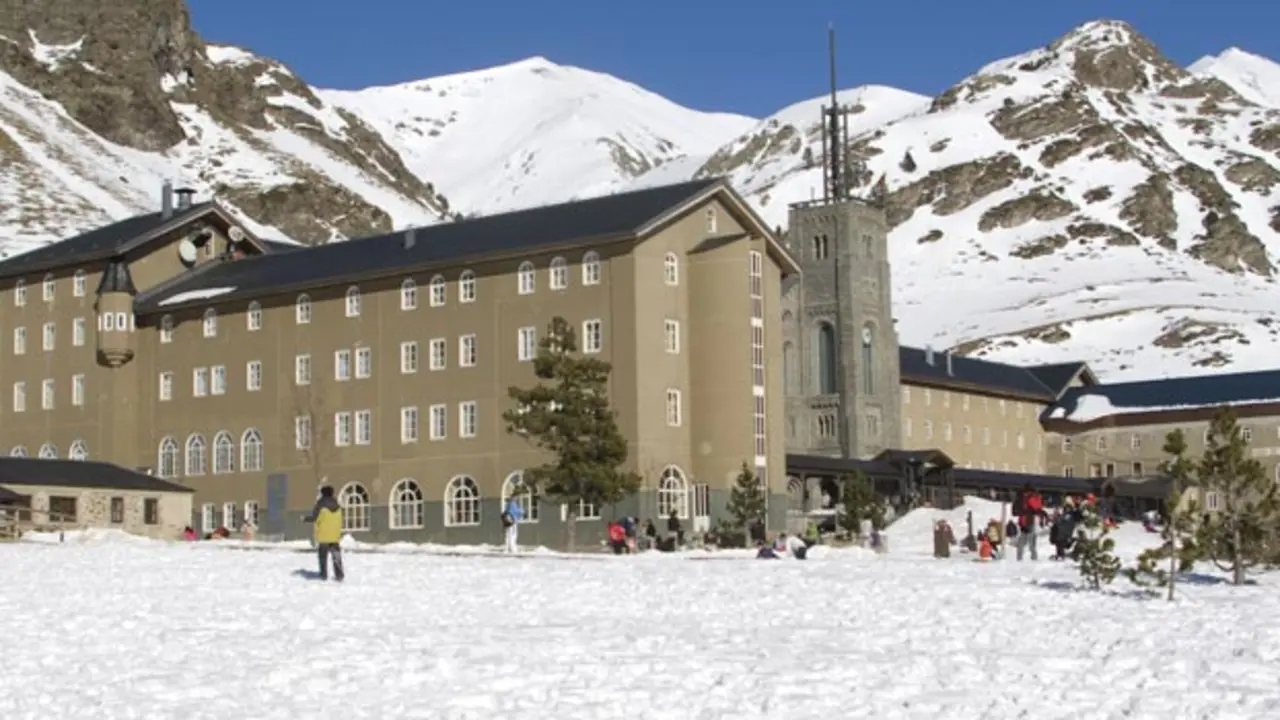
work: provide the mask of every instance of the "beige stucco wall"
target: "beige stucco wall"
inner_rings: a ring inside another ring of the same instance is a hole
[[[78,528],[102,528],[119,529],[133,534],[163,539],[177,539],[190,521],[192,508],[192,494],[183,492],[152,493],[132,491],[51,486],[0,485],[30,498],[31,519],[37,524],[51,522],[48,514],[50,497],[71,497],[77,500],[76,522],[68,525]],[[144,508],[146,499],[158,500],[158,523],[149,525],[145,521]],[[120,497],[124,502],[123,523],[111,523],[111,500]]]
[[[902,386],[903,444],[910,449],[941,449],[960,466],[992,470],[1033,473],[1043,472],[1045,467],[1045,435],[1038,418],[1044,407],[1042,403],[918,385],[904,382]]]

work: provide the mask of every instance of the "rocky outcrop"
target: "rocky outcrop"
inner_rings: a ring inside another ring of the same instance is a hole
[[[1066,235],[1056,234],[1020,244],[1010,252],[1010,256],[1022,259],[1031,259],[1050,255],[1067,245],[1070,240]]]
[[[992,126],[1006,139],[1022,141],[1034,141],[1050,136],[1064,134],[1087,125],[1096,125],[1100,117],[1080,88],[1069,87],[1057,95],[1042,97],[1030,103],[1003,107],[996,111],[990,119]]]
[[[1192,163],[1186,163],[1175,170],[1174,177],[1198,199],[1205,213],[1202,222],[1203,232],[1195,236],[1198,242],[1188,250],[1193,256],[1225,271],[1234,273],[1246,270],[1268,276],[1274,273],[1274,267],[1270,261],[1264,244],[1235,213],[1238,205],[1211,171]]]
[[[343,187],[329,183],[304,180],[263,190],[228,186],[218,187],[218,195],[260,222],[278,228],[292,238],[304,243],[321,244],[337,239],[359,237],[389,232],[393,229],[391,219],[385,211],[373,206]]]
[[[781,154],[800,154],[803,143],[800,131],[795,126],[774,121],[771,125],[735,142],[721,149],[711,156],[698,171],[699,176],[713,176],[726,174],[736,168]]]
[[[886,215],[891,227],[902,223],[920,207],[931,205],[935,214],[949,215],[968,207],[977,201],[1010,186],[1018,179],[1031,177],[1033,170],[1023,166],[1015,155],[1002,153],[990,158],[951,166],[932,172],[924,178],[889,193],[884,200]]]
[[[1040,188],[1027,195],[1006,201],[984,212],[979,220],[978,227],[980,231],[987,232],[999,228],[1008,229],[1018,227],[1034,220],[1041,221],[1054,220],[1071,214],[1077,209],[1072,203]]]
[[[1254,192],[1263,195],[1270,195],[1271,191],[1280,181],[1280,170],[1260,158],[1241,157],[1224,171],[1223,175],[1229,181],[1239,186],[1245,191]]]
[[[1126,198],[1121,206],[1119,217],[1141,235],[1167,243],[1173,242],[1172,238],[1178,227],[1178,220],[1168,176],[1163,173],[1155,173],[1146,181],[1135,187],[1133,194]]]

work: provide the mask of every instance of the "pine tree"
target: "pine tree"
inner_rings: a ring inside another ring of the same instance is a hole
[[[1081,509],[1081,521],[1077,531],[1077,537],[1071,551],[1071,559],[1076,562],[1080,574],[1089,584],[1092,589],[1100,589],[1102,585],[1112,583],[1122,564],[1114,554],[1114,540],[1109,537],[1110,528],[1103,522],[1095,503],[1087,503]]]
[[[510,387],[508,393],[517,406],[503,414],[508,432],[520,435],[552,456],[548,463],[524,470],[524,485],[533,493],[567,505],[569,509],[569,544],[571,551],[575,545],[574,526],[580,503],[596,506],[613,505],[639,491],[641,479],[638,474],[621,469],[628,457],[628,448],[608,399],[608,382],[612,365],[593,357],[580,355],[573,326],[561,317],[555,317],[549,325],[547,335],[541,339],[533,366],[537,384],[528,388]]]
[[[1191,570],[1198,557],[1198,547],[1195,542],[1195,518],[1198,513],[1198,504],[1192,494],[1186,492],[1196,465],[1186,456],[1187,446],[1182,430],[1174,430],[1167,435],[1163,450],[1170,458],[1161,465],[1161,472],[1171,480],[1170,492],[1165,499],[1165,518],[1161,531],[1163,546],[1147,550],[1140,554],[1136,566],[1126,570],[1126,574],[1133,583],[1143,586],[1166,587],[1168,601],[1174,600],[1177,576]]]
[[[767,496],[764,486],[748,465],[744,462],[729,496],[727,510],[730,520],[724,524],[726,529],[742,533],[745,541],[750,545],[750,530],[756,524],[765,525],[767,510]]]
[[[851,538],[859,538],[864,520],[871,520],[874,527],[882,528],[884,519],[884,509],[877,499],[874,488],[870,480],[859,471],[844,477],[842,481],[841,503],[843,507],[843,513],[840,518],[840,526],[848,531]]]

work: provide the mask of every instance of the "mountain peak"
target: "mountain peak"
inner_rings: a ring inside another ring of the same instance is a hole
[[[1188,70],[1192,73],[1211,76],[1227,84],[1247,100],[1261,106],[1280,106],[1280,63],[1237,47],[1231,47],[1216,55],[1204,56],[1189,66]]]

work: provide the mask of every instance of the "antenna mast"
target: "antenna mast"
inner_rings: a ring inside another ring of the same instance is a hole
[[[828,202],[838,202],[849,199],[850,190],[844,165],[847,143],[847,132],[846,113],[840,106],[838,100],[836,61],[836,44],[834,24],[828,26],[830,98],[829,105],[823,107],[822,112],[825,186],[824,191],[824,200]]]

